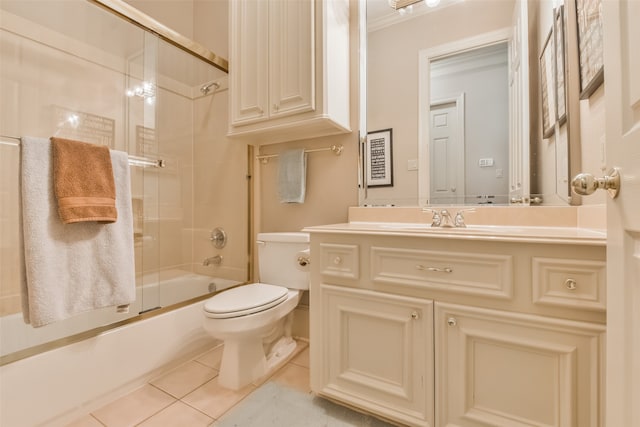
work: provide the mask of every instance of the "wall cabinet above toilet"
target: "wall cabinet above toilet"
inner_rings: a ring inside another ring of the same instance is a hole
[[[301,1],[295,0],[261,1],[249,0],[235,0],[230,3],[230,117],[228,136],[254,144],[269,144],[349,132],[349,0],[327,2],[316,0]]]

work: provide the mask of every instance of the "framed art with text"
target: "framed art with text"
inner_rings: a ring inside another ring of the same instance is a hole
[[[367,187],[374,187],[393,186],[393,172],[392,149],[392,129],[385,129],[369,132],[367,135],[364,160],[365,160],[366,183]]]

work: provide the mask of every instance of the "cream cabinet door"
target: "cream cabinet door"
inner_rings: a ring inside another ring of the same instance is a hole
[[[314,110],[314,68],[315,64],[314,45],[314,1],[282,0],[269,2],[269,62],[270,100],[270,117],[279,117]]]
[[[251,0],[235,0],[230,3],[230,25],[233,30],[229,32],[230,42],[230,105],[230,120],[232,125],[243,125],[267,119],[269,109],[268,104],[269,100],[268,73],[269,61],[268,43],[269,39],[268,2]]]
[[[433,301],[382,294],[374,292],[321,284],[321,340],[312,344],[321,346],[321,394],[411,426],[433,426]]]
[[[314,69],[315,65],[314,44],[315,40],[314,1],[283,0],[278,1],[233,0],[230,4],[230,17],[232,30],[230,34],[230,56],[231,124],[238,126],[245,125],[265,120],[314,110],[315,106],[314,90],[315,78]]]
[[[577,322],[447,304],[435,303],[435,334],[436,426],[502,426],[506,427],[537,426],[589,427],[603,425],[602,388],[603,377],[604,326]]]

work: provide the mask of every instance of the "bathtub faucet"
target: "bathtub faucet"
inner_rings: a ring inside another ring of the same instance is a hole
[[[207,258],[203,261],[203,266],[208,266],[212,264],[215,265],[220,265],[223,259],[224,258],[220,255],[215,255],[215,256]]]

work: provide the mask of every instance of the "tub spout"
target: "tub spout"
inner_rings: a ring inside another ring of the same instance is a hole
[[[220,255],[215,255],[215,256],[207,258],[203,261],[203,266],[208,266],[212,264],[215,265],[219,265],[222,263],[223,257]]]

